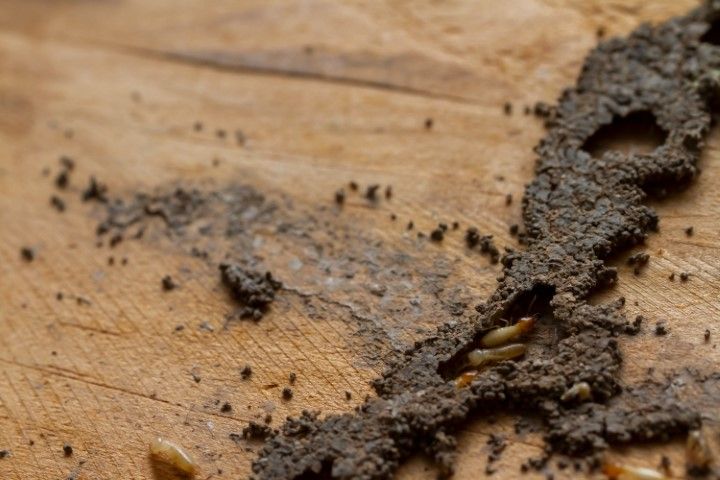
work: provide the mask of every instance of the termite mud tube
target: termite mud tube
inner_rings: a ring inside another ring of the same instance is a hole
[[[253,465],[254,478],[268,480],[322,475],[342,479],[388,479],[403,460],[416,451],[430,454],[446,476],[452,473],[455,440],[452,434],[472,415],[482,416],[501,411],[526,412],[542,417],[549,451],[592,457],[610,444],[662,438],[689,430],[699,422],[699,414],[671,397],[650,395],[641,409],[623,410],[621,401],[607,407],[606,400],[623,395],[618,381],[621,356],[615,336],[633,330],[622,313],[622,301],[594,306],[586,301],[592,291],[615,282],[617,272],[605,265],[604,258],[642,241],[659,220],[653,210],[642,204],[647,192],[668,191],[693,179],[704,136],[710,127],[710,105],[720,80],[720,47],[702,41],[720,12],[720,2],[708,2],[687,15],[656,26],[642,25],[627,38],[604,41],[588,55],[576,85],[563,93],[556,108],[546,110],[548,133],[536,149],[538,160],[533,181],[527,188],[523,202],[527,250],[508,253],[503,259],[504,270],[496,292],[479,308],[476,320],[444,324],[434,334],[405,352],[403,360],[390,367],[374,384],[378,397],[368,400],[354,412],[322,418],[306,411],[300,418],[288,420],[278,433],[268,440]],[[502,318],[511,320],[542,311],[562,334],[551,348],[532,348],[522,360],[499,363],[481,371],[465,389],[455,387],[456,363],[472,349],[482,334]],[[596,159],[583,149],[586,141],[602,127],[626,116],[639,113],[653,117],[666,136],[664,143],[649,154],[609,152]],[[562,398],[575,385],[585,382],[591,389],[592,401],[569,403]]]

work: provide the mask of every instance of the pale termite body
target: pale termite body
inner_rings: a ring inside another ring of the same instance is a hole
[[[525,333],[529,331],[533,328],[535,321],[534,317],[530,316],[521,318],[514,324],[509,326],[497,328],[490,331],[483,336],[480,343],[482,347],[489,348],[497,347],[505,344]]]
[[[186,452],[178,445],[168,440],[161,437],[156,437],[150,444],[150,453],[152,457],[169,465],[188,476],[192,476],[198,473],[198,467],[190,455]]]
[[[478,367],[487,364],[515,358],[524,355],[527,347],[523,344],[511,344],[500,347],[488,349],[475,349],[468,353],[467,358],[470,365],[474,367]]]

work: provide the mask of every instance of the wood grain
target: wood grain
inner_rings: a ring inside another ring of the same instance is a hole
[[[505,206],[507,192],[519,199],[532,174],[533,147],[544,132],[538,121],[522,114],[523,107],[539,100],[552,102],[575,75],[600,26],[610,35],[626,33],[643,21],[658,21],[687,10],[694,1],[577,0],[445,1],[225,1],[153,0],[78,1],[4,0],[0,2],[0,196],[0,445],[13,453],[0,461],[0,478],[65,478],[74,471],[79,479],[156,478],[146,450],[150,438],[160,434],[182,443],[199,461],[205,478],[246,478],[258,445],[236,445],[227,436],[273,409],[274,425],[306,408],[343,413],[362,401],[381,365],[365,362],[350,339],[355,331],[346,318],[362,303],[330,306],[322,322],[307,316],[300,297],[290,295],[261,322],[205,334],[194,326],[205,320],[219,327],[230,304],[219,287],[216,271],[176,249],[126,241],[115,251],[95,248],[94,228],[99,213],[75,200],[62,215],[49,208],[53,179],[40,174],[45,166],[56,170],[58,156],[68,154],[79,162],[70,191],[78,195],[80,179],[96,173],[118,194],[183,180],[240,178],[264,190],[288,195],[301,207],[331,206],[333,191],[348,182],[393,184],[394,199],[371,210],[359,199],[348,201],[341,220],[364,228],[391,249],[402,250],[415,243],[404,227],[409,220],[426,233],[440,221],[456,220],[494,235],[499,245],[517,246],[507,227],[519,220],[519,202]],[[662,228],[646,242],[652,256],[648,269],[636,277],[619,257],[620,285],[597,300],[622,295],[628,299],[628,314],[642,313],[650,324],[640,336],[622,340],[626,357],[624,382],[633,383],[652,365],[659,374],[682,365],[701,367],[719,362],[716,319],[720,305],[717,217],[720,212],[720,133],[712,132],[702,162],[703,174],[687,191],[657,204]],[[511,440],[493,478],[516,478],[522,461],[541,452],[542,442],[536,435],[515,436],[511,418],[473,420],[461,434],[457,479],[483,478],[489,433],[504,432]],[[468,256],[458,235],[417,255],[423,266],[438,256],[454,261],[453,282],[466,284],[478,301],[493,290],[498,269],[482,257]],[[675,443],[613,452],[638,465],[656,465],[662,452],[671,456],[676,476],[682,476],[682,445]],[[281,252],[272,269],[293,288],[317,291],[318,272],[293,273]],[[433,466],[419,456],[400,469],[399,478],[434,478]],[[183,272],[180,290],[163,295],[158,282],[168,272]],[[293,402],[282,402],[279,391],[291,370],[299,374]],[[248,140],[243,147],[213,134],[217,129],[242,130]],[[658,339],[650,330],[656,319],[666,319],[671,335]],[[27,265],[18,252],[27,244],[37,248],[39,258]],[[421,334],[397,324],[401,342],[410,342]],[[255,372],[250,382],[241,381],[238,370],[249,361]],[[690,282],[668,282],[669,272],[690,272]],[[447,319],[428,315],[417,321],[429,329]],[[109,254],[130,259],[126,266],[107,267]],[[371,293],[364,293],[370,314],[378,313]],[[216,401],[230,401],[233,411],[221,414]],[[582,478],[572,471],[558,471],[555,478]],[[64,442],[74,445],[73,457],[63,457]],[[503,115],[505,101],[513,102],[514,115]],[[75,295],[91,300],[90,306],[76,305]],[[710,345],[702,341],[706,327],[713,333]],[[691,224],[696,233],[690,238],[682,230]],[[203,132],[192,130],[195,121],[203,121]],[[433,118],[433,129],[424,129],[425,118]]]

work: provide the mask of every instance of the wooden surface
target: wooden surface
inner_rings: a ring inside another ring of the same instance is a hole
[[[0,448],[12,451],[0,464],[0,479],[65,478],[74,472],[79,479],[154,478],[146,444],[157,434],[182,443],[200,463],[204,478],[245,478],[259,445],[236,445],[227,436],[273,409],[273,426],[309,407],[327,413],[348,411],[362,400],[382,364],[367,362],[351,339],[357,325],[346,318],[376,301],[370,293],[355,294],[349,307],[331,295],[323,320],[305,314],[300,297],[288,296],[263,320],[205,334],[195,327],[203,320],[219,326],[229,306],[214,269],[174,248],[160,248],[150,242],[124,242],[112,255],[130,259],[126,267],[107,267],[108,250],[94,247],[97,212],[75,200],[62,215],[47,205],[55,187],[40,172],[66,153],[78,162],[74,194],[90,173],[106,181],[115,195],[184,180],[239,178],[265,191],[282,193],[302,207],[332,206],[332,192],[349,182],[393,184],[395,198],[372,209],[358,198],[349,200],[339,220],[364,228],[387,248],[411,248],[422,266],[440,254],[455,265],[450,281],[466,285],[476,302],[492,291],[499,267],[464,250],[460,235],[420,250],[403,228],[410,218],[426,233],[439,221],[458,221],[494,235],[499,246],[516,246],[507,226],[519,220],[519,200],[506,207],[506,192],[519,199],[532,174],[532,148],[544,132],[539,122],[520,111],[538,100],[552,102],[573,79],[600,26],[610,35],[626,33],[643,21],[658,21],[686,10],[694,1],[662,0],[355,1],[1,0],[0,7]],[[631,383],[652,366],[662,373],[680,365],[705,366],[718,362],[718,218],[720,207],[720,133],[712,132],[702,162],[703,174],[687,192],[658,204],[662,228],[646,244],[653,258],[643,274],[635,277],[619,257],[620,286],[603,297],[627,296],[629,314],[645,314],[650,326],[638,337],[621,340],[626,357],[623,381]],[[542,450],[537,435],[514,436],[510,419],[471,421],[461,435],[457,479],[483,478],[489,433],[503,432],[512,438],[492,479],[516,478],[520,463]],[[682,473],[682,448],[676,443],[613,452],[636,464],[656,466],[661,452],[671,455],[676,476]],[[294,273],[280,252],[272,263],[274,273],[293,289],[306,290],[318,285],[317,271]],[[433,466],[418,456],[400,469],[399,478],[434,478]],[[292,402],[281,401],[280,390],[291,370],[299,375]],[[181,289],[162,294],[158,281],[168,272],[180,277]],[[216,138],[216,128],[244,131],[246,145]],[[655,320],[666,319],[671,335],[660,340],[650,330]],[[28,265],[18,255],[25,244],[37,248],[38,258]],[[424,314],[417,324],[429,329],[449,318]],[[399,324],[398,343],[409,342],[421,334]],[[255,366],[252,381],[241,381],[238,371],[246,362]],[[687,284],[667,281],[672,271],[692,273]],[[230,401],[234,411],[221,414],[216,401]],[[85,307],[70,300],[79,294],[93,303]],[[64,442],[74,445],[73,457],[63,457]],[[706,327],[714,334],[709,346],[701,338]],[[503,115],[505,101],[513,102],[514,115]],[[381,306],[367,314],[385,321]],[[577,474],[557,471],[556,478],[578,478]],[[194,133],[193,122],[202,121],[206,130]],[[692,224],[696,234],[688,238],[682,230]],[[423,127],[428,116],[435,122],[430,131]],[[219,168],[210,167],[214,157],[223,159]]]

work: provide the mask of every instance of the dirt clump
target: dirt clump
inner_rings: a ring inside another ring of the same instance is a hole
[[[281,288],[282,283],[274,279],[270,271],[262,273],[244,268],[237,263],[223,263],[219,266],[223,283],[229,290],[233,296],[242,306],[235,314],[240,318],[251,318],[259,321],[275,298],[276,291]]]

